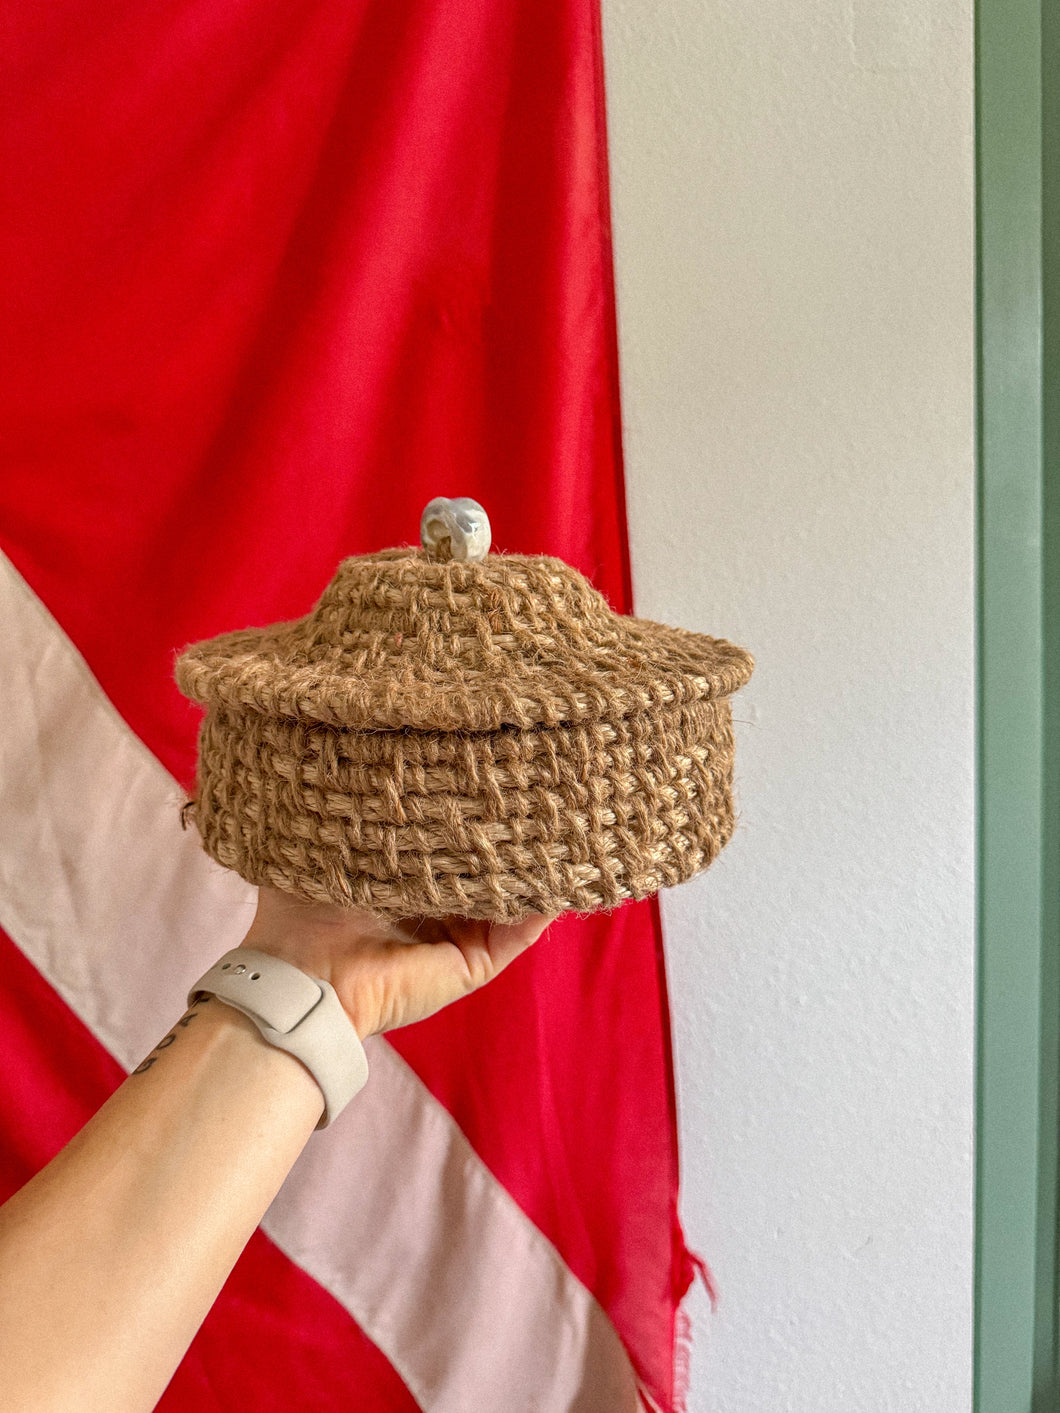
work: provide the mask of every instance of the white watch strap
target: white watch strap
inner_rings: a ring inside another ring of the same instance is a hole
[[[330,983],[305,973],[290,963],[251,948],[237,947],[224,954],[195,984],[188,993],[188,1006],[193,1005],[201,992],[208,992],[250,1017],[268,1042],[294,1055],[310,1070],[322,1090],[326,1106],[316,1128],[327,1127],[368,1080],[368,1064],[362,1042]]]

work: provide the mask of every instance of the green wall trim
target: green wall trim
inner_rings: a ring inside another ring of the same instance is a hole
[[[1056,81],[1060,59],[1060,9],[1055,0],[1045,0],[1042,9],[1042,95],[1043,477],[1043,917],[1042,1026],[1043,1046],[1042,1087],[1042,1140],[1039,1156],[1040,1194],[1039,1301],[1036,1326],[1038,1355],[1037,1408],[1060,1409],[1060,167],[1060,86]]]
[[[1060,511],[1055,474],[1060,393],[1055,291],[1056,237],[1056,99],[1041,77],[1057,71],[1056,0],[978,0],[976,11],[976,132],[978,483],[978,1056],[976,1184],[975,1413],[1058,1413],[1060,1394],[1057,1378],[1057,1148],[1060,999],[1060,591]]]

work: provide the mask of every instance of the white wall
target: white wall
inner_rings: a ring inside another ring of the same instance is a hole
[[[683,1154],[683,1223],[722,1288],[716,1316],[696,1283],[691,1413],[966,1413],[971,1407],[974,873],[973,718],[973,77],[971,0],[668,0],[603,0],[631,545],[638,612],[733,639],[756,652],[757,675],[736,701],[741,822],[734,842],[709,873],[664,897]]]

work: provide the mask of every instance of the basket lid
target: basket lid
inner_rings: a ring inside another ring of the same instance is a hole
[[[747,681],[754,667],[751,654],[727,641],[617,613],[578,571],[554,557],[487,553],[484,558],[444,559],[427,550],[404,547],[344,559],[313,609],[302,618],[223,634],[187,647],[176,660],[175,679],[184,695],[205,705],[361,730],[484,731],[617,719],[661,706],[729,695]]]

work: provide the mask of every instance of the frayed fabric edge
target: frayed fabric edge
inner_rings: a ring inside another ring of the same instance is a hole
[[[673,1401],[674,1413],[686,1413],[690,1387],[692,1326],[690,1317],[684,1309],[679,1307],[676,1312],[675,1327]]]
[[[673,1413],[687,1413],[687,1405],[690,1389],[692,1341],[692,1321],[684,1307],[684,1301],[694,1279],[694,1273],[675,1309],[673,1400]],[[718,1303],[718,1289],[713,1275],[704,1258],[685,1247],[685,1257],[695,1273],[700,1276],[708,1296],[712,1312],[716,1311]]]
[[[682,1305],[694,1278],[693,1273],[675,1309],[673,1380],[672,1400],[668,1409],[660,1405],[638,1377],[636,1384],[638,1399],[638,1413],[686,1413],[690,1387],[692,1340],[692,1320]],[[709,1298],[712,1312],[718,1308],[718,1289],[713,1275],[703,1258],[685,1246],[684,1257],[693,1272],[699,1274]]]

